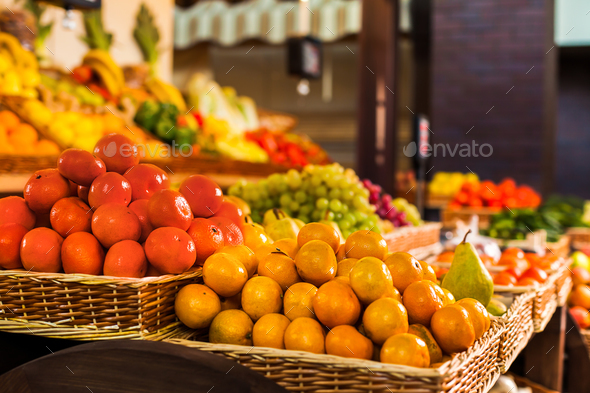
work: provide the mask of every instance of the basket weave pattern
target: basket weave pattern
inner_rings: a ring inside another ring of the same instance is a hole
[[[436,244],[440,241],[440,232],[443,224],[436,222],[430,222],[416,227],[403,227],[395,229],[393,232],[388,233],[383,236],[388,246],[389,252],[404,252],[429,246]]]
[[[557,302],[556,281],[559,276],[559,270],[558,272],[551,274],[545,283],[543,284],[536,290],[533,302],[533,323],[535,332],[542,332],[556,310],[558,301]]]
[[[503,373],[507,372],[513,362],[521,351],[527,344],[531,337],[534,331],[533,320],[533,304],[534,292],[526,292],[516,296],[514,300],[504,316],[497,319],[504,322],[504,329],[501,337],[499,355],[500,372]]]
[[[200,270],[188,272],[180,275],[171,275],[138,279],[124,279],[112,277],[71,274],[55,274],[27,272],[20,270],[0,271],[0,329],[10,329],[10,324],[32,323],[32,326],[41,329],[45,325],[49,330],[57,328],[86,329],[111,332],[134,330],[148,334],[156,332],[175,323],[174,302],[176,294],[184,285],[194,282],[201,276]]]
[[[267,377],[292,392],[309,392],[326,393],[339,392],[352,393],[383,392],[447,392],[451,393],[468,392],[483,392],[490,388],[499,376],[498,355],[503,324],[494,320],[491,327],[473,347],[458,355],[437,369],[423,369],[341,357],[267,348],[217,344],[188,340],[192,334],[181,335],[165,341],[225,356]]]

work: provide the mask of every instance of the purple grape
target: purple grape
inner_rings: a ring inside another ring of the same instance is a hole
[[[372,187],[371,191],[376,193],[380,194],[382,190],[381,186],[374,184]]]
[[[373,204],[375,204],[380,198],[378,193],[371,193],[369,196],[369,202]]]
[[[381,208],[379,208],[376,212],[379,217],[384,218],[386,216],[387,212],[385,209]]]
[[[398,217],[399,217],[398,212],[394,209],[390,209],[386,214],[387,219],[391,221]]]
[[[372,184],[372,182],[368,179],[364,179],[362,182],[362,183],[365,188],[369,188]]]
[[[382,197],[382,202],[384,203],[388,203],[392,201],[392,199],[391,195],[388,194],[384,194]]]

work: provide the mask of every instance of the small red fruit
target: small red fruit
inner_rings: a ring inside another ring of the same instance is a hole
[[[81,149],[66,149],[60,156],[58,160],[57,167],[61,175],[79,185],[86,186],[90,186],[96,177],[102,174],[106,173],[106,167],[104,163],[101,159],[94,156],[90,153]]]
[[[242,245],[244,241],[242,232],[238,226],[230,219],[226,217],[215,217],[215,216],[208,219],[220,229],[224,239],[224,245],[234,245],[232,246]]]
[[[17,223],[8,223],[6,224],[0,225],[0,268],[7,269],[15,269],[22,268],[22,265],[20,255],[20,246],[23,238],[28,231],[25,227]]]
[[[99,207],[105,204],[112,203],[120,204],[127,207],[131,201],[132,195],[131,185],[128,180],[118,173],[108,172],[99,176],[93,181],[88,194],[88,202],[94,211]]]
[[[156,192],[163,189],[168,189],[170,186],[170,181],[165,171],[152,164],[138,164],[128,169],[123,176],[128,180],[131,185],[132,191],[132,201],[143,199],[149,199]]]
[[[165,227],[176,227],[186,231],[189,227],[193,218],[192,212],[190,206],[187,201],[181,193],[167,189],[158,191],[149,199],[148,206],[148,217],[150,222],[154,228]]]
[[[130,168],[139,163],[139,156],[138,151],[132,140],[125,136],[120,134],[108,134],[100,139],[97,143],[94,149],[94,154],[105,163],[107,171],[112,172],[116,172],[122,175]]]
[[[221,206],[213,216],[214,217],[225,217],[229,219],[234,222],[237,226],[241,228],[245,221],[243,216],[243,212],[238,206],[231,202],[227,201],[222,201]]]
[[[217,213],[223,202],[223,193],[220,187],[212,180],[206,176],[202,175],[192,175],[185,179],[180,185],[179,192],[182,193],[187,200],[192,210],[195,217],[202,217],[207,218]]]
[[[216,251],[224,246],[224,238],[222,232],[217,225],[214,224],[211,220],[203,218],[194,218],[187,232],[191,237],[195,243],[197,255],[196,263],[201,266],[208,257]]]

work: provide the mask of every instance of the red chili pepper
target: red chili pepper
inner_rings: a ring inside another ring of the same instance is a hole
[[[83,84],[87,84],[91,79],[93,75],[93,72],[91,67],[84,65],[80,65],[82,66],[75,67],[72,72],[73,73],[73,77],[78,83]]]
[[[201,129],[203,126],[204,122],[203,118],[199,112],[195,111],[193,112],[191,112],[191,113],[197,122],[198,125]]]
[[[274,137],[271,133],[264,133],[261,137],[259,142],[261,146],[266,152],[270,153],[274,152],[278,150],[278,147]]]

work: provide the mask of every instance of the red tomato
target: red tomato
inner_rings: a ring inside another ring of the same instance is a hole
[[[522,270],[517,267],[513,267],[505,270],[503,271],[511,275],[517,279],[519,279],[523,272]]]
[[[517,280],[513,275],[506,271],[503,271],[499,273],[494,277],[494,284],[499,285],[509,286],[513,286],[517,284]]]
[[[535,286],[539,285],[539,282],[538,282],[532,278],[528,277],[522,279],[517,282],[517,286]]]
[[[525,253],[519,248],[514,247],[510,247],[503,251],[502,256],[502,257],[507,256],[515,256],[515,257],[520,259],[525,258]]]
[[[548,276],[546,272],[540,268],[538,267],[531,267],[523,273],[519,280],[522,280],[528,278],[530,278],[540,283],[544,283],[547,280]]]
[[[208,177],[203,175],[192,175],[185,179],[181,184],[178,191],[187,199],[195,217],[201,217],[205,218],[213,216],[221,208],[223,201],[223,193],[220,187],[212,180]]]

